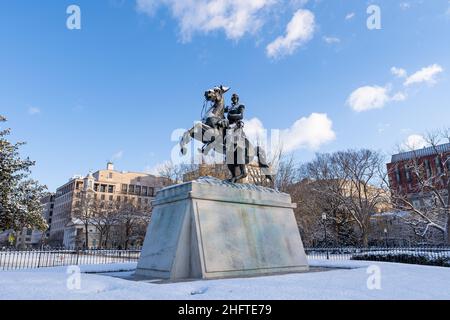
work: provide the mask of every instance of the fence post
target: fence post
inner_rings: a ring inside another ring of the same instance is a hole
[[[39,251],[38,259],[38,263],[37,268],[40,268],[41,257],[42,251]]]

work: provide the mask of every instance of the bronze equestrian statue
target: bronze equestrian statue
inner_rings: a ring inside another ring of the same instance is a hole
[[[187,152],[186,145],[190,142],[192,138],[205,144],[200,150],[203,154],[207,154],[212,149],[225,155],[225,160],[232,177],[228,181],[234,183],[248,176],[246,166],[256,158],[263,174],[268,181],[273,181],[270,171],[270,167],[267,161],[265,151],[259,146],[254,146],[246,137],[243,129],[244,125],[243,121],[245,106],[239,103],[239,96],[233,93],[232,100],[232,105],[229,107],[225,107],[224,94],[231,89],[223,86],[218,86],[205,92],[205,105],[209,102],[212,104],[203,117],[202,121],[197,123],[182,136],[180,143],[181,152],[184,156]],[[225,119],[225,113],[228,115]]]

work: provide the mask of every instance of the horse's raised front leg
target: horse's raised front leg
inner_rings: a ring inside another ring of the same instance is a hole
[[[182,155],[186,155],[187,154],[187,150],[186,145],[190,142],[194,135],[195,129],[195,127],[192,128],[184,133],[180,141],[180,151]]]

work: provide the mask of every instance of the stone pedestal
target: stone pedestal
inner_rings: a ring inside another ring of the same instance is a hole
[[[154,209],[136,272],[137,277],[168,279],[207,279],[305,271],[308,270],[307,261],[293,211],[294,206],[289,195],[267,188],[252,185],[227,183],[213,178],[200,178],[199,180],[177,185],[161,190],[153,203]]]

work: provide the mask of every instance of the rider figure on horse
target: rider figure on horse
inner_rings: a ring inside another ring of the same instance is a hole
[[[224,111],[226,114],[227,112],[227,118],[229,125],[234,125],[238,128],[242,128],[244,125],[243,120],[244,116],[245,106],[239,103],[239,98],[238,94],[234,93],[231,98],[232,104],[230,107],[226,107]]]

